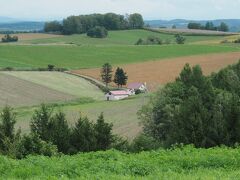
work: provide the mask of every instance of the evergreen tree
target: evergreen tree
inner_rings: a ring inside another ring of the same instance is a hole
[[[84,118],[82,117],[81,116],[75,125],[72,131],[71,136],[70,142],[72,147],[72,151],[71,153],[83,152],[87,152],[96,150],[96,142],[97,142],[94,128],[93,124],[89,121],[87,117]]]
[[[47,106],[44,104],[42,104],[40,108],[41,109],[35,110],[35,111],[32,117],[31,124],[30,123],[31,131],[32,133],[39,136],[39,138],[40,138],[45,141],[49,141],[50,136],[49,135],[49,123],[52,116],[52,109]]]
[[[57,146],[58,150],[63,153],[67,154],[70,147],[70,130],[68,124],[66,120],[65,115],[63,112],[59,112],[57,113],[56,113],[52,119],[51,119],[49,127],[50,132],[50,139],[53,143],[53,144]]]
[[[122,86],[127,84],[127,82],[128,76],[126,74],[123,69],[118,67],[115,73],[114,80],[114,82],[118,85],[118,89],[120,85],[122,88]]]
[[[105,123],[103,113],[101,113],[101,114],[98,118],[96,124],[94,126],[95,131],[96,135],[97,146],[97,150],[104,150],[108,149],[113,141],[112,129],[113,125],[111,124]]]
[[[102,68],[101,71],[101,76],[102,80],[106,85],[107,88],[108,86],[108,85],[111,81],[112,83],[112,74],[113,70],[112,72],[112,67],[109,63],[105,63]]]

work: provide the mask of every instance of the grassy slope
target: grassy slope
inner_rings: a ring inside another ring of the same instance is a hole
[[[169,58],[193,55],[216,53],[230,52],[235,51],[239,51],[237,47],[203,45],[179,45],[157,46],[103,46],[99,47],[95,46],[31,46],[18,46],[10,45],[8,46],[0,46],[0,67],[5,67],[9,66],[14,67],[45,67],[49,64],[53,64],[59,67],[64,67],[73,69],[82,68],[88,68],[99,67],[106,62],[108,62],[114,65],[120,65],[129,63],[140,62],[151,60],[160,60],[165,58]]]
[[[131,139],[137,135],[141,129],[139,124],[139,120],[137,117],[137,111],[148,101],[149,97],[138,96],[133,98],[121,101],[112,102],[102,101],[92,103],[82,104],[78,102],[70,104],[65,104],[62,106],[60,105],[55,107],[55,110],[61,110],[66,113],[69,124],[74,124],[79,117],[80,113],[84,116],[88,116],[91,121],[95,121],[102,111],[104,113],[105,119],[108,123],[113,123],[114,127],[113,126],[114,133],[124,136]],[[16,110],[17,114],[17,127],[21,127],[23,132],[29,132],[29,123],[34,110],[37,108],[35,107],[31,108],[21,108]]]
[[[70,179],[141,179],[190,179],[239,179],[240,173],[240,149],[221,148],[209,149],[195,149],[191,147],[185,147],[181,150],[177,149],[171,151],[167,150],[161,150],[149,152],[144,152],[137,154],[126,154],[112,150],[104,152],[98,152],[81,154],[73,156],[51,157],[53,158],[43,157],[36,157],[32,156],[22,160],[14,160],[1,156],[0,157],[0,170],[1,178],[6,179]]]
[[[57,72],[3,72],[6,74],[28,81],[54,90],[75,96],[76,98],[87,97],[92,98],[96,100],[102,100],[103,98],[103,93],[95,86],[89,82],[82,78],[63,73]]]
[[[57,43],[61,44],[68,43],[72,43],[82,45],[134,45],[137,41],[140,38],[144,39],[148,37],[149,36],[154,36],[159,38],[163,40],[169,40],[173,43],[175,42],[175,38],[174,35],[169,34],[159,33],[143,30],[126,30],[124,31],[110,31],[108,37],[104,39],[100,39],[92,38],[87,37],[86,34],[79,35],[75,35],[60,37],[49,38],[43,39],[38,39],[26,41],[21,41],[20,43],[44,44],[53,43]],[[219,40],[224,38],[220,36],[186,36],[187,40],[188,41],[185,42],[190,43],[198,41],[215,40]]]

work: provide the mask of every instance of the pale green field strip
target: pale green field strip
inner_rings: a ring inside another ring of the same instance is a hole
[[[39,85],[64,93],[74,96],[77,98],[86,97],[92,98],[95,100],[103,100],[104,98],[104,94],[97,87],[86,80],[82,78],[64,73],[58,72],[27,72],[29,71],[23,72],[18,71],[16,72],[4,72],[4,74],[10,75]]]
[[[52,89],[32,82],[24,80],[14,76],[8,75],[5,73],[0,73],[0,107],[7,105],[14,106],[12,107],[29,106],[38,105],[42,103],[52,103],[60,101],[64,102],[65,101],[70,101],[76,99],[74,96],[69,94]]]

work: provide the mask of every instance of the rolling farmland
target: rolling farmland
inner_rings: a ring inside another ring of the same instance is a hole
[[[90,68],[101,67],[104,63],[108,62],[114,65],[120,65],[156,60],[160,60],[168,58],[182,57],[186,56],[216,53],[230,52],[234,52],[239,51],[238,47],[231,46],[209,45],[174,45],[152,46],[99,46],[101,47],[93,46],[29,46],[9,45],[4,46],[0,46],[0,67],[4,68],[5,67],[30,68],[47,67],[48,64],[52,64],[58,67],[62,67],[71,69]]]
[[[159,86],[175,80],[186,63],[188,63],[191,65],[201,65],[203,70],[204,74],[209,75],[213,72],[216,72],[222,68],[226,66],[237,62],[240,58],[240,52],[233,53],[229,53],[205,55],[192,56],[166,59],[161,61],[152,61],[140,63],[126,65],[120,66],[127,72],[129,79],[128,83],[135,82],[147,82],[148,87],[150,91],[155,91]],[[78,74],[89,76],[94,78],[100,80],[99,74],[100,70],[98,67],[94,69],[90,69],[74,70],[71,72]]]

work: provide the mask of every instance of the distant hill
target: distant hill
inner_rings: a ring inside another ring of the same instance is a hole
[[[19,20],[12,18],[1,16],[0,17],[0,23],[14,23],[19,21]]]
[[[209,20],[200,20],[198,21],[194,20],[177,19],[173,20],[149,20],[144,22],[152,27],[165,27],[170,28],[174,25],[176,25],[178,29],[179,28],[187,28],[188,23],[191,22],[195,22],[203,24],[206,24],[207,21],[210,21],[214,23],[214,25],[218,25],[222,22],[225,22],[229,27],[231,32],[239,32],[240,30],[240,19],[227,19]]]
[[[23,22],[12,22],[12,23],[8,21],[9,22],[5,23],[7,22],[3,23],[0,18],[0,31],[30,31],[39,30],[43,30],[44,26],[44,23],[46,22],[27,22],[29,21]]]

